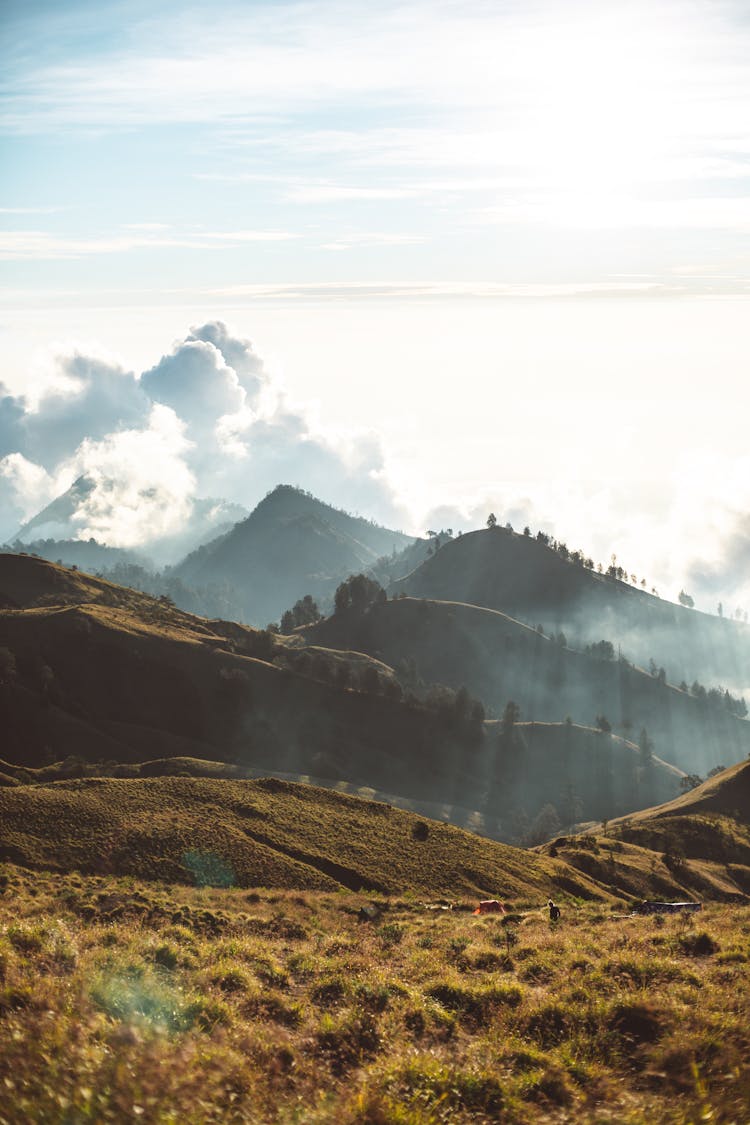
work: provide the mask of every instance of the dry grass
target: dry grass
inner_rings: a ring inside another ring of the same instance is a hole
[[[609,908],[565,905],[561,923],[552,927],[540,902],[520,906],[512,918],[428,909],[413,897],[386,902],[373,923],[358,921],[359,905],[382,901],[345,892],[193,889],[106,877],[34,873],[7,864],[0,873],[0,1124],[9,1125],[139,1121],[151,1125],[245,1122],[260,1125],[430,1125],[449,1122],[714,1123],[746,1123],[750,1101],[750,999],[746,985],[750,923],[746,908],[712,904],[694,919],[618,917]]]

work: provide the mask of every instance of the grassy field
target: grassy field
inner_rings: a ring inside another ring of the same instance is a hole
[[[201,1123],[409,1125],[462,1122],[593,1122],[746,1125],[750,1108],[750,994],[747,988],[750,920],[746,907],[711,905],[696,917],[629,917],[610,907],[564,904],[561,923],[551,925],[541,900],[514,903],[512,914],[474,917],[467,908],[434,909],[415,895],[388,900],[346,892],[203,889],[76,874],[31,873],[9,864],[0,867],[0,1125],[77,1125],[92,1122],[197,1125]],[[374,920],[359,921],[361,905],[370,907]]]

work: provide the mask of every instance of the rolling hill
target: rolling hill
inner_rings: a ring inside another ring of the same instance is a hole
[[[527,738],[520,729],[507,744],[471,697],[441,687],[421,700],[402,689],[390,665],[363,653],[305,643],[302,636],[281,637],[228,622],[209,621],[183,613],[164,601],[31,557],[4,555],[0,561],[0,717],[4,733],[3,757],[12,764],[34,767],[67,758],[126,763],[173,757],[224,760],[248,767],[362,785],[413,802],[415,807],[444,806],[445,817],[505,838],[521,838],[524,818],[531,823],[546,803],[579,802],[583,819],[609,817],[636,807],[667,799],[677,791],[680,773],[656,759],[648,772],[640,769],[635,748],[621,739],[604,737],[591,730],[560,724]],[[537,770],[538,746],[549,761]]]
[[[563,631],[575,649],[604,639],[619,647],[627,658],[645,667],[652,661],[665,668],[670,683],[701,681],[707,684],[722,683],[739,694],[750,688],[750,628],[745,624],[701,613],[663,600],[636,587],[577,562],[535,538],[496,528],[471,533],[450,541],[409,574],[393,582],[388,593],[471,604],[498,610],[551,633]]]
[[[242,593],[244,620],[259,626],[276,619],[299,598],[308,593],[321,602],[330,603],[337,584],[351,573],[369,569],[380,557],[401,551],[413,542],[413,538],[336,509],[295,488],[279,485],[248,516],[225,534],[191,554],[172,571],[191,586],[227,582]]]

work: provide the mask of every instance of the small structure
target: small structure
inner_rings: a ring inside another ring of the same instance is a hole
[[[504,913],[504,906],[497,900],[482,900],[473,912],[474,915],[477,915],[489,913]]]
[[[686,912],[698,912],[703,908],[700,902],[685,901],[681,902],[664,902],[645,900],[633,908],[633,913],[638,914],[666,914]]]

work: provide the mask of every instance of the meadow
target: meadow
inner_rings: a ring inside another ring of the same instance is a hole
[[[142,1122],[147,1125],[251,1122],[256,1125],[431,1125],[467,1122],[596,1122],[745,1125],[750,1118],[750,992],[747,987],[750,917],[746,905],[708,904],[697,916],[635,917],[619,905],[563,901],[561,922],[550,924],[542,896],[511,902],[505,915],[472,915],[474,901],[430,902],[415,893],[393,896],[322,890],[222,889],[140,881],[127,877],[35,872],[6,863],[0,866],[0,1125]]]

